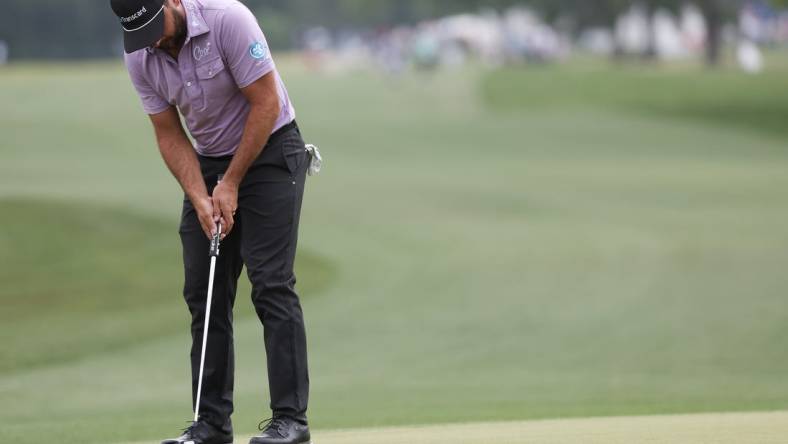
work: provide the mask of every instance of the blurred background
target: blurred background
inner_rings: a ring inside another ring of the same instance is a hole
[[[612,55],[617,58],[638,57],[645,59],[672,60],[691,59],[703,54],[710,65],[720,64],[726,45],[736,47],[741,63],[750,71],[759,71],[763,63],[758,46],[769,48],[784,46],[788,36],[787,2],[783,0],[646,0],[640,1],[618,0],[577,1],[573,0],[410,0],[365,2],[354,0],[327,0],[317,4],[304,0],[247,0],[246,4],[257,16],[273,49],[310,51],[314,55],[327,52],[341,56],[343,64],[367,66],[372,58],[388,69],[396,71],[410,59],[421,67],[436,64],[457,65],[473,57],[493,66],[526,61],[562,61],[579,52],[597,55]],[[111,12],[89,0],[71,0],[65,3],[42,0],[7,0],[7,12],[0,20],[0,61],[39,59],[92,59],[116,56],[122,52],[122,42]]]
[[[636,1],[248,0],[270,42],[307,142],[319,144],[326,159],[323,175],[309,179],[302,217],[297,268],[309,339],[312,388],[310,415],[315,430],[406,425],[703,412],[788,410],[788,95],[788,3],[784,1]],[[54,436],[65,442],[98,443],[158,442],[190,418],[188,313],[181,296],[182,275],[178,226],[182,193],[159,157],[151,128],[123,67],[120,29],[106,1],[4,0],[0,27],[0,442],[30,443]],[[262,336],[244,277],[236,303],[236,432],[249,435],[269,415]]]

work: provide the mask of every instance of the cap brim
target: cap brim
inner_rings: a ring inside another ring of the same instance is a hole
[[[164,35],[164,24],[165,14],[158,14],[153,20],[144,27],[138,30],[130,32],[124,30],[124,51],[129,54],[153,45]]]

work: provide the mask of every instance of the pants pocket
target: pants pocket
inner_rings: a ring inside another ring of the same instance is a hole
[[[305,144],[297,131],[292,131],[292,135],[283,142],[282,149],[282,155],[289,171],[291,174],[295,174],[303,165],[306,159],[307,154]]]

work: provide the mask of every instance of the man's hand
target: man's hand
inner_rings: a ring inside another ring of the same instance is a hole
[[[221,221],[222,233],[221,237],[222,239],[229,235],[234,226],[234,218],[238,203],[238,186],[228,181],[222,180],[215,188],[213,192],[212,203],[212,214],[214,222]]]
[[[216,223],[218,219],[214,219],[214,211],[212,199],[206,195],[204,198],[197,199],[193,204],[197,213],[199,221],[206,235],[209,239],[212,238],[217,229]]]

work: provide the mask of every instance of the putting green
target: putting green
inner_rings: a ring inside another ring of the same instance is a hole
[[[621,417],[468,424],[327,431],[314,433],[313,444],[477,444],[484,443],[507,444],[630,444],[634,443],[651,444],[663,443],[676,444],[770,444],[784,443],[788,432],[788,412],[771,412],[765,413],[702,414],[638,417]],[[238,443],[248,442],[248,436],[234,440]]]

